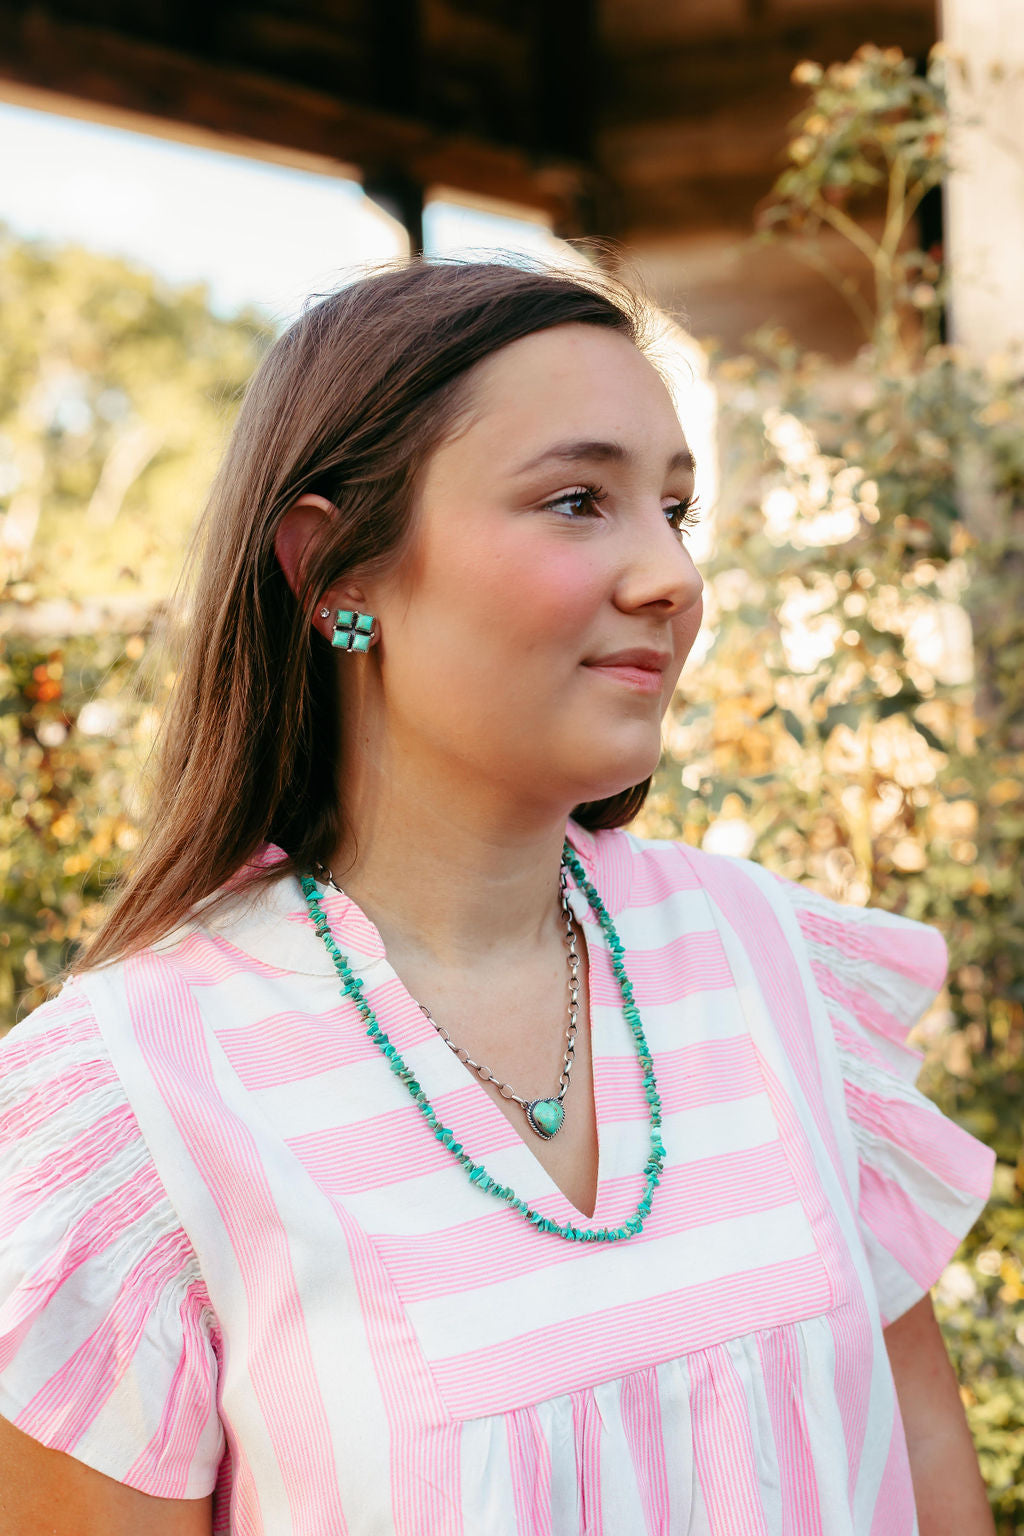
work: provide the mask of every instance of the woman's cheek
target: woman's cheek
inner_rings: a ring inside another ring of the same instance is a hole
[[[585,650],[586,638],[581,627],[590,624],[600,608],[604,592],[599,575],[581,553],[561,546],[560,541],[553,550],[548,544],[540,558],[534,552],[531,558],[505,561],[493,604],[505,612],[511,625],[522,627],[537,640],[546,635],[559,639],[569,637]]]

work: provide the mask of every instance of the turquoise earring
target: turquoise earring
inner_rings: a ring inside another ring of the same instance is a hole
[[[366,652],[377,635],[375,616],[353,610],[337,610],[336,620],[331,638],[331,642],[334,647],[350,652]]]

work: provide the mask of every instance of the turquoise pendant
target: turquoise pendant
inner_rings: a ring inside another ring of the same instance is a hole
[[[552,1139],[560,1129],[564,1121],[564,1107],[556,1098],[532,1100],[525,1107],[526,1115],[531,1128],[544,1139]]]

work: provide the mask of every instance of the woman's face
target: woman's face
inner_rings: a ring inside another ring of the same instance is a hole
[[[658,763],[662,717],[700,624],[702,583],[679,530],[680,505],[693,496],[692,462],[670,397],[657,372],[625,337],[593,326],[571,323],[536,333],[507,346],[476,367],[469,425],[433,453],[421,477],[409,550],[396,572],[365,590],[380,625],[380,643],[367,658],[376,671],[377,718],[401,759],[450,782],[495,789],[515,802],[565,806],[614,794],[644,779]],[[363,658],[341,657],[342,667],[363,664]]]

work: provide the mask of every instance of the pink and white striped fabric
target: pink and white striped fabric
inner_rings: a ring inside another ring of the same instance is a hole
[[[573,1244],[537,1230],[475,1186],[436,1140],[340,992],[294,876],[280,878],[257,903],[244,896],[120,964],[76,979],[10,1034],[0,1051],[0,1413],[31,1435],[136,1488],[170,1498],[215,1493],[215,1530],[256,1536],[911,1536],[917,1529],[905,1442],[881,1330],[929,1289],[988,1198],[995,1157],[913,1088],[921,1057],[903,1042],[944,978],[944,943],[931,928],[879,912],[845,908],[743,862],[619,832],[588,834],[570,822],[569,834],[617,924],[663,1097],[666,1172],[643,1234],[622,1244]],[[385,1029],[471,1157],[559,1222],[619,1226],[638,1201],[647,1146],[646,1100],[603,935],[583,896],[570,893],[588,945],[600,1180],[595,1217],[580,1218],[475,1078],[443,1044],[390,967],[378,932],[350,899],[329,891],[322,904]]]

